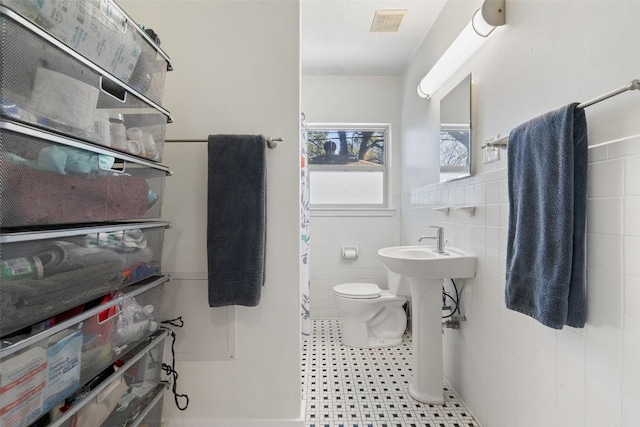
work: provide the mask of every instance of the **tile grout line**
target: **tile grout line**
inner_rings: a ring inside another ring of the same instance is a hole
[[[307,410],[305,427],[476,427],[480,426],[449,385],[444,385],[445,405],[429,405],[418,402],[409,397],[408,388],[411,375],[412,348],[410,335],[405,334],[402,344],[393,348],[363,349],[350,348],[341,344],[341,321],[337,319],[312,320],[312,335],[303,342],[303,362],[302,394]]]

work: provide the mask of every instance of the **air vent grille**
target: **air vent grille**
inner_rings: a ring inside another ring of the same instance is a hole
[[[371,32],[398,32],[400,26],[407,11],[408,10],[377,10],[375,13],[370,31]]]

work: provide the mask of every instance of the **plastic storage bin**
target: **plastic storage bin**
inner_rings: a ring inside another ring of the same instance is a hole
[[[73,410],[66,416],[67,420],[74,414],[82,415],[79,409],[91,402],[91,392],[95,395],[119,378],[126,382],[126,386],[120,387],[120,395],[113,398],[117,404],[127,391],[135,395],[122,401],[122,405],[133,402],[133,396],[141,400],[157,387],[160,382],[162,342],[167,333],[158,329],[160,320],[163,288],[168,276],[147,280],[144,284],[127,288],[127,293],[116,297],[108,303],[94,308],[39,333],[24,337],[16,337],[2,341],[3,347],[0,351],[0,369],[2,386],[0,390],[0,421],[3,426],[19,427],[26,426],[49,413],[54,426],[64,421],[58,409],[66,399],[72,396]],[[96,348],[96,337],[86,331],[85,324],[105,311],[116,307],[118,319],[112,323],[113,331],[104,330],[105,338]],[[131,303],[143,307],[154,306],[153,314],[133,319],[127,311]],[[117,360],[122,367],[118,372],[109,371]],[[105,383],[93,380],[97,377]]]
[[[5,336],[33,324],[40,322],[116,290],[160,273],[165,229],[171,225],[166,222],[149,222],[105,225],[89,227],[78,227],[70,229],[4,234],[0,234],[0,244],[2,251],[0,262],[0,336]]]
[[[167,122],[171,120],[169,113],[160,107],[147,101],[137,93],[128,89],[71,49],[7,8],[0,6],[0,49],[3,53],[0,62],[0,114],[6,118],[40,127],[154,161],[161,161]]]
[[[37,225],[87,223],[137,219],[147,219],[160,218],[163,199],[164,182],[166,175],[172,173],[169,169],[161,165],[94,146],[47,132],[0,120],[0,210],[0,223],[3,228]]]
[[[1,0],[0,2],[31,22],[36,24],[58,40],[65,44],[122,82],[158,104],[162,103],[166,72],[172,69],[169,58],[126,13],[110,0],[77,0],[71,1],[49,0]]]
[[[140,414],[131,421],[125,422],[124,427],[162,427],[162,420],[163,398],[164,392],[169,387],[168,383],[164,389],[160,386],[151,394],[146,398],[147,402],[142,402],[145,404],[141,406]]]
[[[128,394],[122,399],[123,403],[118,405],[103,424],[105,426],[135,427],[139,425],[144,425],[148,427],[154,426],[161,427],[160,420],[152,422],[152,416],[148,415],[156,408],[162,408],[162,405],[159,404],[163,397],[164,393],[167,389],[167,383],[160,383],[154,377],[150,380],[144,379],[134,379],[132,385],[129,386]],[[153,360],[149,363],[155,363],[156,358],[149,358]],[[147,367],[149,362],[145,363],[143,362],[143,366]]]
[[[158,330],[162,316],[163,300],[163,286],[156,286],[116,305],[116,313],[109,322],[103,323],[102,327],[97,329],[91,326],[92,322],[100,322],[97,317],[90,318],[83,324],[82,329],[84,337],[82,352],[83,361],[81,371],[81,382],[85,383],[97,375],[105,368],[129,351],[138,343],[151,333]],[[134,285],[125,289],[127,293],[131,290],[139,289],[146,285]],[[105,313],[104,309],[98,316]]]
[[[82,426],[97,426],[130,427],[138,425],[145,413],[153,407],[162,396],[168,385],[161,381],[161,372],[163,345],[166,331],[156,332],[119,360],[124,366],[111,376],[98,385],[102,389],[95,396],[91,396],[92,387],[86,386],[70,399],[72,415],[67,415],[66,411],[63,416],[54,422],[51,427],[60,425],[65,427]],[[88,398],[84,397],[89,394]]]

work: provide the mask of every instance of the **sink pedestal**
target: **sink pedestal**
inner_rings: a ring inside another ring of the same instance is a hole
[[[404,276],[409,280],[411,297],[413,350],[413,376],[409,391],[410,395],[416,400],[427,403],[444,404],[443,388],[442,321],[442,290],[444,278],[470,278],[475,276],[477,257],[453,248],[447,249],[447,253],[436,252],[431,248],[419,246],[398,246],[379,249],[378,253],[382,258],[384,264],[388,269]]]
[[[442,323],[442,279],[420,279],[413,277],[409,277],[411,293],[412,338],[413,344],[413,377],[410,385],[409,392],[412,397],[420,402],[438,404],[444,404],[443,387]]]

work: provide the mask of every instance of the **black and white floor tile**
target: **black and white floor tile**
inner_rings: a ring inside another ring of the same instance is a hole
[[[302,396],[306,403],[306,427],[481,427],[449,385],[444,385],[445,404],[441,405],[423,404],[412,399],[407,392],[411,378],[412,346],[410,335],[405,334],[402,344],[396,347],[375,349],[362,349],[347,347],[341,344],[341,320],[337,319],[313,320],[311,336],[303,341],[302,356]]]

